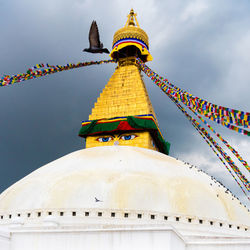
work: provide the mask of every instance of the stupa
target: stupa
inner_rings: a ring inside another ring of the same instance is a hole
[[[217,249],[250,249],[250,214],[246,207],[236,198],[210,176],[204,173],[197,168],[169,156],[170,144],[162,137],[157,119],[141,76],[140,70],[135,61],[137,56],[145,62],[152,60],[149,50],[148,36],[139,26],[135,12],[131,10],[126,24],[114,34],[113,47],[110,55],[118,64],[112,76],[97,100],[87,121],[83,121],[79,136],[86,138],[86,148],[69,154],[38,169],[5,190],[0,196],[0,250],[44,250],[117,249],[176,249],[180,250]]]

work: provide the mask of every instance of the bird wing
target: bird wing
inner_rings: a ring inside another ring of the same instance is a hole
[[[95,47],[99,48],[100,46],[100,41],[98,28],[96,22],[97,21],[93,21],[90,28],[89,34],[89,38],[90,48]]]

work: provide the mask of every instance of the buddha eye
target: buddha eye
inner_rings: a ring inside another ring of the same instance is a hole
[[[110,137],[99,137],[97,140],[100,142],[108,142],[112,140],[113,139],[110,135]]]
[[[120,138],[123,140],[131,140],[135,138],[136,137],[138,136],[134,135],[122,135]]]

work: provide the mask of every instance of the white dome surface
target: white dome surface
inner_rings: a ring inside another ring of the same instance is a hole
[[[250,225],[250,214],[244,206],[221,186],[213,181],[211,177],[195,168],[171,157],[158,152],[142,148],[121,146],[110,146],[106,147],[98,147],[80,150],[69,154],[50,163],[36,170],[7,189],[0,196],[0,213],[6,214],[23,210],[54,209],[95,208],[127,210],[125,209],[153,211],[192,216],[198,218],[204,218],[222,220],[246,225]],[[96,203],[95,197],[101,201]]]

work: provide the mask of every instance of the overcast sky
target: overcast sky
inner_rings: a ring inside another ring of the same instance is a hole
[[[237,1],[229,0],[158,0],[137,1],[111,0],[100,1],[94,0],[45,0],[41,1],[27,0],[0,0],[0,24],[1,28],[0,51],[0,75],[22,73],[37,63],[64,64],[82,61],[109,59],[109,55],[92,55],[81,51],[88,46],[88,32],[92,20],[96,20],[99,27],[100,36],[105,46],[111,49],[114,32],[125,24],[127,14],[133,6],[140,25],[148,34],[151,54],[154,60],[147,65],[161,75],[168,78],[171,82],[195,95],[216,104],[245,111],[250,111],[250,2],[246,0]],[[114,71],[115,64],[105,64],[103,65],[86,67],[63,72],[14,85],[0,88],[0,192],[34,170],[47,163],[76,150],[83,148],[83,139],[77,136],[83,120],[87,120],[95,101]],[[222,182],[246,204],[250,207],[240,189],[211,150],[191,124],[160,89],[155,86],[144,74],[144,79],[164,137],[171,143],[170,155],[198,166]],[[250,138],[230,131],[220,126],[214,126],[230,144],[236,148],[250,164]],[[234,159],[249,180],[250,176],[244,169],[242,165]]]

